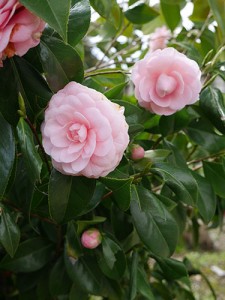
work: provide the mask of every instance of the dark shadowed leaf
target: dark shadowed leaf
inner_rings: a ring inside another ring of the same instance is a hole
[[[10,177],[11,171],[12,171],[15,157],[15,144],[13,132],[12,128],[5,120],[1,114],[0,115],[0,137],[1,135],[0,144],[0,196],[0,200],[3,196],[5,191]]]
[[[177,196],[178,200],[186,203],[192,205],[197,202],[198,194],[198,188],[197,183],[193,176],[188,168],[183,168],[174,166],[173,164],[167,163],[156,163],[151,170],[156,173],[160,175],[165,183],[170,187]]]
[[[178,237],[179,232],[178,227],[174,219],[163,204],[148,190],[144,188],[140,187],[132,187],[132,193],[131,212],[133,219],[133,221],[140,238],[145,245],[153,254],[165,257],[170,255],[174,252],[176,245]]]
[[[13,257],[18,247],[20,239],[20,232],[19,228],[12,217],[11,216],[4,206],[0,204],[0,242],[11,257]]]
[[[52,37],[42,36],[40,47],[40,56],[42,65],[45,72],[45,75],[50,86],[53,91],[56,92],[60,89],[62,89],[65,85],[71,81],[82,82],[83,78],[83,65],[80,57],[77,53],[75,49],[74,49],[69,45],[65,43],[59,39]]]
[[[46,263],[52,259],[53,249],[54,249],[54,245],[43,239],[40,237],[36,238],[30,239],[20,244],[14,257],[12,258],[7,255],[1,260],[0,265],[0,269],[8,270],[12,271],[21,272],[32,272],[41,269]]]
[[[30,128],[23,118],[20,118],[19,122],[17,126],[17,132],[21,149],[22,153],[24,157],[25,164],[27,168],[27,171],[32,181],[40,180],[40,176],[42,165],[42,161],[40,156],[34,143],[34,139],[33,134]]]

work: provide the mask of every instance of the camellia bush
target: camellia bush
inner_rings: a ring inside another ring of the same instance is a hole
[[[201,270],[195,269],[186,257],[178,255],[184,244],[183,233],[190,229],[197,244],[200,226],[216,227],[221,225],[225,208],[225,45],[225,5],[223,0],[163,0],[159,1],[73,0],[7,0],[0,0],[0,193],[0,299],[72,300],[101,299],[119,300],[150,299],[195,299],[189,277],[198,274],[204,278],[215,300],[216,293]]]

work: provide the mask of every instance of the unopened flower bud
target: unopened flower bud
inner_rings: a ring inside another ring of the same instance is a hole
[[[94,228],[92,228],[83,232],[82,236],[81,237],[81,242],[84,247],[89,249],[93,249],[97,247],[98,247],[99,244],[101,244],[102,238],[101,234],[98,229]]]
[[[131,152],[131,158],[134,160],[138,160],[144,158],[145,152],[145,150],[143,149],[144,148],[138,145],[137,145],[135,146],[134,146]]]

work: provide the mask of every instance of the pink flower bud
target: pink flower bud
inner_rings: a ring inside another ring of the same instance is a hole
[[[145,152],[144,150],[141,146],[137,145],[132,149],[131,156],[131,158],[134,160],[138,160],[144,158]]]
[[[84,231],[81,237],[81,242],[84,247],[89,249],[93,249],[97,247],[98,247],[99,244],[101,244],[102,237],[98,229],[94,228],[92,228],[85,231]]]

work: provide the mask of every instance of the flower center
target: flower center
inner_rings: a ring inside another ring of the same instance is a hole
[[[177,81],[172,77],[165,74],[161,74],[158,78],[156,84],[156,91],[159,97],[164,97],[170,94],[175,90],[177,85]]]
[[[87,134],[87,129],[85,125],[83,125],[76,123],[78,124],[73,124],[68,128],[67,137],[70,141],[74,142],[78,142],[82,143],[86,140]]]

